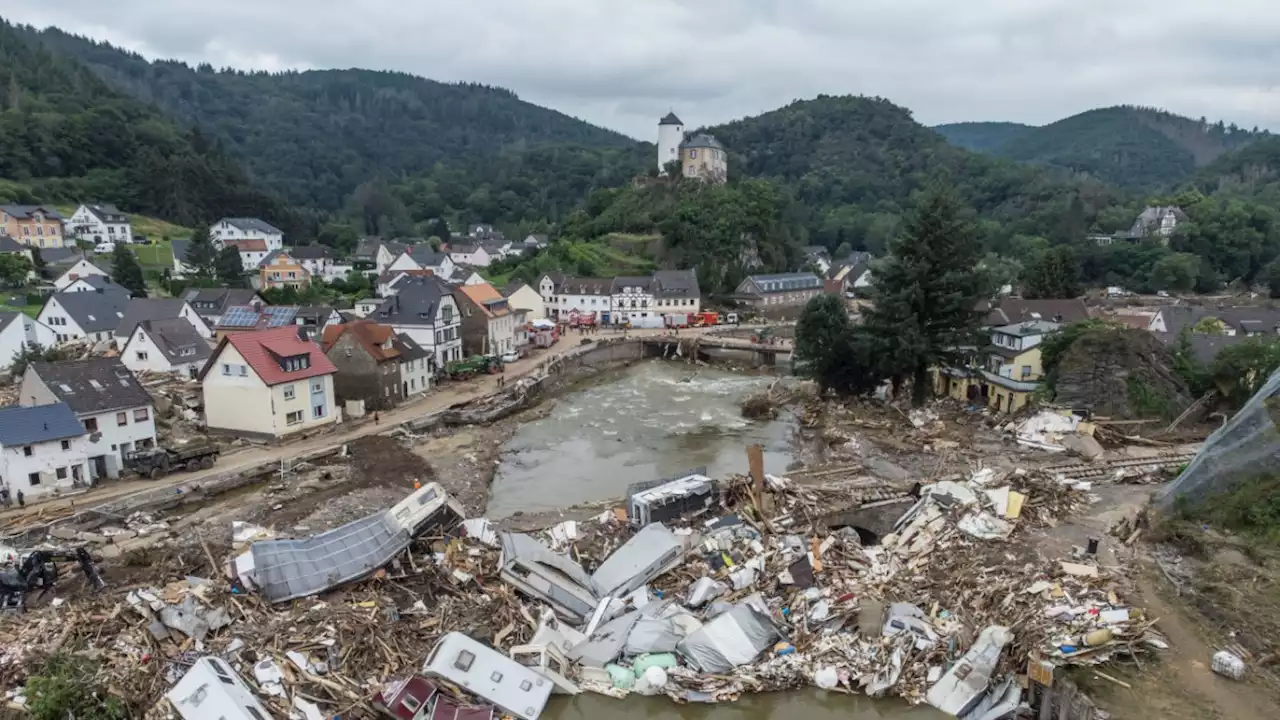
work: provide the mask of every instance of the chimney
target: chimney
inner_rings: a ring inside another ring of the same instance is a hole
[[[298,339],[305,342],[310,340],[310,336],[309,329],[304,325],[297,325],[297,335]]]

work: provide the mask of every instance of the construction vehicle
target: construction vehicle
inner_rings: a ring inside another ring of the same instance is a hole
[[[105,588],[105,582],[86,548],[80,547],[73,549],[35,550],[28,552],[15,570],[0,570],[0,609],[8,611],[21,612],[25,607],[27,595],[32,590],[40,589],[39,600],[52,591],[58,579],[59,571],[56,563],[75,561],[79,564],[95,593]]]
[[[502,370],[502,360],[496,356],[475,355],[470,357],[455,361],[446,364],[445,371],[449,378],[455,380],[462,380],[470,378],[478,374],[496,374]]]
[[[764,327],[759,329],[756,333],[752,335],[752,343],[757,344],[771,344],[773,337],[773,328],[769,327]]]
[[[182,470],[193,471],[199,469],[209,469],[213,467],[219,454],[218,446],[211,444],[199,444],[176,449],[157,447],[129,451],[124,457],[125,469],[152,479],[159,479],[171,470]]]
[[[715,312],[700,312],[695,315],[693,319],[693,323],[695,327],[707,327],[717,325],[719,320],[719,315]]]

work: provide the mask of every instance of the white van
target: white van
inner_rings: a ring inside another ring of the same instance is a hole
[[[438,640],[423,665],[423,676],[442,678],[521,720],[535,720],[543,710],[553,689],[552,681],[538,672],[461,633],[450,632]]]

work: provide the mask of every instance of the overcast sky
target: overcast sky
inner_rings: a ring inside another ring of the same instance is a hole
[[[1280,11],[1273,0],[621,0],[119,0],[4,0],[0,13],[11,21],[50,26],[108,41],[149,56],[249,69],[363,68],[400,70],[443,81],[469,81],[504,86],[528,100],[645,139],[654,139],[658,118],[672,108],[691,128],[753,115],[820,93],[880,95],[908,108],[925,124],[973,120],[1008,120],[1042,124],[1091,108],[1125,103],[1158,106],[1180,114],[1280,130]]]

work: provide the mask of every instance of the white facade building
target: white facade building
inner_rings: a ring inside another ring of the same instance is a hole
[[[260,239],[264,241],[267,252],[283,248],[283,231],[257,218],[223,218],[211,227],[210,231],[211,237],[217,246],[227,241],[238,241],[254,239]]]
[[[663,321],[656,308],[652,288],[652,278],[644,276],[621,276],[614,279],[611,289],[611,304],[609,317],[606,321],[614,324],[629,323],[643,327],[661,327]]]
[[[157,443],[153,402],[150,396],[118,358],[97,358],[87,360],[52,363],[37,362],[30,364],[22,379],[19,401],[24,406],[48,405],[61,402],[69,406],[89,434],[86,449],[89,459],[89,478],[117,477],[123,465],[124,455],[133,450],[152,447]]]
[[[113,205],[107,204],[81,204],[66,224],[69,232],[74,234],[78,239],[90,241],[96,245],[104,242],[113,244],[120,243],[128,244],[134,242],[129,217]]]
[[[404,333],[425,350],[432,353],[432,364],[435,369],[443,368],[444,364],[462,358],[461,314],[448,286],[435,276],[415,277],[409,276],[398,283],[396,294],[383,300],[382,304],[368,318],[385,325],[391,325],[397,333]]]
[[[37,345],[47,349],[56,345],[56,336],[51,328],[21,312],[0,312],[0,371],[8,371],[16,356],[25,349]]]
[[[149,320],[139,323],[121,345],[120,357],[125,366],[134,373],[145,372],[170,373],[193,379],[211,355],[211,349],[207,341],[184,319]]]
[[[451,243],[448,255],[454,264],[461,264],[476,267],[486,267],[494,260],[483,245],[479,243]]]
[[[657,168],[660,174],[666,175],[665,167],[669,162],[681,162],[679,147],[684,140],[684,127],[682,121],[671,112],[659,121],[659,126]]]
[[[77,280],[90,276],[109,277],[106,272],[86,259],[81,258],[54,281],[55,287],[60,293]]]
[[[54,494],[59,491],[69,491],[88,482],[87,452],[87,433],[67,404],[56,403],[42,406],[11,406],[0,408],[0,487],[8,489],[10,498],[15,499],[18,492],[22,492],[24,501]]]
[[[36,319],[54,331],[56,344],[82,341],[96,343],[110,341],[123,316],[130,299],[128,293],[115,290],[104,290],[95,292],[60,293],[50,296]]]

